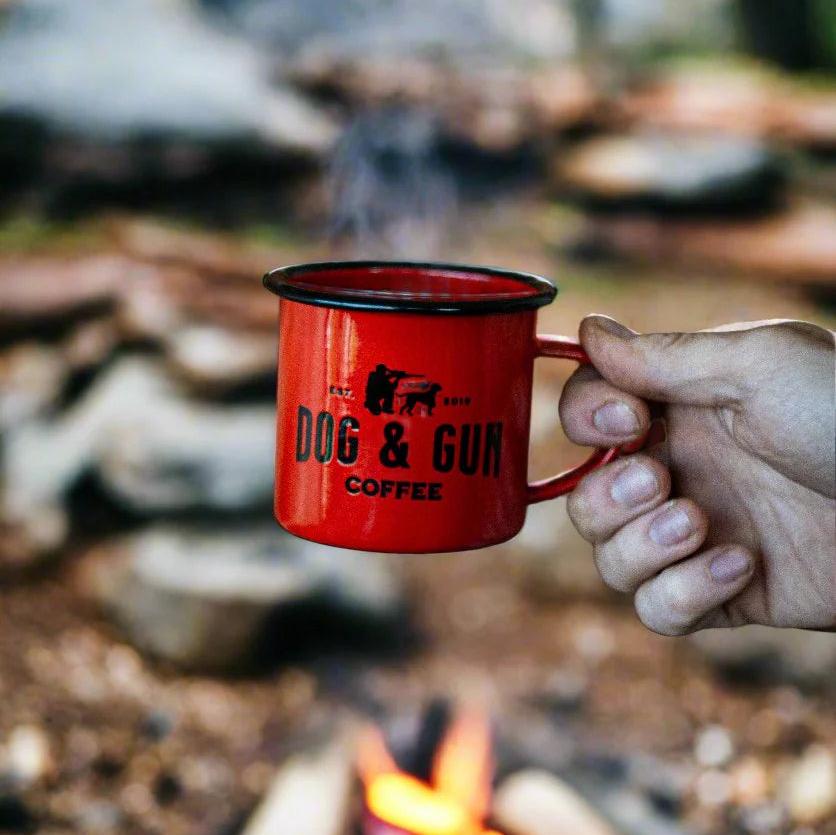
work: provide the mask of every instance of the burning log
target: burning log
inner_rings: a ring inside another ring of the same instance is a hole
[[[484,828],[483,822],[489,811],[493,766],[489,725],[479,713],[464,713],[457,718],[443,740],[435,756],[431,781],[426,783],[402,771],[387,750],[382,735],[375,729],[368,729],[362,739],[358,759],[358,767],[364,786],[363,835],[499,835],[495,831]]]

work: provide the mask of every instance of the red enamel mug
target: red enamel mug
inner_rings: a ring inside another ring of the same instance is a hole
[[[536,334],[536,309],[553,301],[556,286],[538,276],[492,268],[426,263],[364,261],[308,264],[277,269],[264,276],[264,285],[280,297],[278,365],[275,514],[280,525],[292,534],[327,545],[382,552],[421,553],[474,549],[506,541],[521,530],[529,504],[571,492],[583,475],[614,458],[617,450],[597,450],[580,466],[540,482],[528,483],[527,472],[534,359],[541,356],[589,362],[575,339]]]

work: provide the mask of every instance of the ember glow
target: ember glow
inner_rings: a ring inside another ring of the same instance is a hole
[[[438,749],[433,766],[431,785],[400,770],[386,747],[382,734],[375,728],[368,728],[362,738],[358,759],[358,767],[365,789],[365,803],[371,818],[411,835],[501,835],[482,826],[490,805],[491,778],[493,769],[489,724],[480,713],[470,712],[458,715]],[[368,834],[373,835],[373,824]]]

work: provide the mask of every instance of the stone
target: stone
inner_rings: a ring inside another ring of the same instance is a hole
[[[290,89],[270,83],[271,62],[251,45],[212,25],[187,4],[139,0],[99,0],[81,4],[68,0],[38,0],[11,6],[0,33],[0,84],[3,90],[0,118],[25,117],[43,126],[50,133],[106,144],[153,136],[158,140],[199,145],[245,143],[250,150],[260,148],[317,156],[327,151],[335,138],[336,129],[330,118]]]
[[[375,620],[399,618],[404,610],[401,588],[385,564],[371,555],[334,550],[295,539],[272,525],[262,525],[218,529],[160,526],[114,541],[110,546],[93,551],[81,564],[77,578],[83,591],[106,608],[135,645],[146,652],[188,668],[227,670],[246,667],[253,659],[272,616],[316,601],[321,623],[330,612],[347,611]],[[305,635],[294,636],[294,644],[304,643]]]
[[[684,800],[693,783],[694,770],[684,763],[677,763],[648,754],[636,754],[629,757],[627,764],[627,774],[629,785],[650,802],[657,811],[674,818],[681,816]]]
[[[700,804],[707,807],[721,807],[726,805],[732,797],[733,787],[731,778],[727,773],[718,769],[709,769],[700,774],[695,783],[695,795]]]
[[[539,68],[516,68],[511,66],[455,67],[420,58],[388,57],[379,53],[347,58],[325,52],[308,53],[293,64],[291,76],[299,86],[312,92],[327,90],[357,112],[382,111],[397,104],[413,113],[433,114],[433,129],[440,144],[452,142],[462,149],[481,152],[496,166],[495,156],[524,151],[526,144],[590,121],[600,100],[588,75],[576,67],[564,65]],[[480,161],[477,153],[472,156],[474,162]]]
[[[0,336],[6,339],[26,337],[45,331],[67,331],[79,322],[102,316],[114,310],[117,302],[118,287],[128,270],[127,259],[112,253],[101,253],[95,255],[79,256],[63,260],[58,268],[54,257],[11,258],[0,263]],[[0,57],[0,67],[5,65]]]
[[[21,725],[13,729],[5,742],[0,759],[0,776],[17,788],[24,790],[43,781],[53,768],[49,738],[43,729],[34,725]]]
[[[832,634],[801,630],[777,629],[755,625],[732,630],[708,630],[689,636],[686,640],[698,653],[728,678],[751,686],[754,682],[766,685],[788,684],[811,689],[827,689],[835,686],[833,671],[836,667],[836,638]]]
[[[0,575],[16,575],[34,568],[56,555],[65,542],[70,531],[70,522],[67,513],[61,504],[28,504],[13,508],[6,494],[0,518]]]
[[[54,506],[85,470],[95,470],[105,487],[127,510],[147,514],[188,510],[235,512],[270,507],[273,488],[274,409],[270,406],[211,406],[186,400],[177,390],[158,361],[141,358],[125,358],[108,369],[70,410],[53,420],[33,421],[8,434],[3,471],[5,483],[10,486],[4,498],[4,519],[34,518],[37,509]]]
[[[621,835],[695,835],[692,829],[684,823],[678,823],[675,816],[658,811],[657,798],[626,788],[618,787],[602,791],[595,798],[596,804],[614,825]]]
[[[203,325],[196,325],[177,330],[164,339],[167,358],[171,368],[191,388],[205,395],[220,393],[275,377],[276,364],[276,335],[253,333]]]
[[[836,753],[822,745],[811,745],[789,769],[784,778],[780,790],[791,817],[798,824],[813,824],[829,820],[836,814]]]
[[[636,213],[594,218],[589,222],[580,242],[580,249],[643,263],[661,264],[705,271],[729,271],[758,278],[821,286],[826,290],[832,286],[836,267],[836,209],[826,204],[807,203],[796,205],[768,217],[735,220],[714,218],[665,218]]]
[[[70,529],[70,522],[63,502],[71,487],[94,466],[101,445],[105,443],[111,428],[120,415],[142,414],[146,410],[154,412],[173,395],[158,363],[145,359],[124,359],[114,365],[97,379],[95,384],[68,410],[54,419],[43,415],[7,429],[0,464],[0,478],[5,488],[0,495],[0,564],[5,568],[19,569],[35,565],[57,552],[65,541]]]
[[[734,765],[730,773],[733,786],[733,799],[736,804],[746,807],[752,807],[763,802],[768,796],[771,789],[770,776],[764,764],[756,757],[750,756],[742,759]]]
[[[272,503],[274,471],[273,452],[275,429],[275,415],[273,406],[206,406],[167,396],[154,405],[153,420],[146,419],[150,409],[124,410],[107,425],[107,432],[98,445],[95,468],[104,486],[122,506],[144,515],[187,511],[234,513],[269,508]]]
[[[80,831],[94,835],[100,833],[118,833],[124,824],[124,816],[118,805],[103,800],[89,804],[85,804],[78,814],[76,823]]]
[[[110,426],[123,414],[139,414],[156,410],[160,403],[171,397],[171,389],[158,364],[150,360],[130,358],[120,361],[103,374],[73,407],[54,420],[42,419],[25,423],[7,434],[2,473],[7,489],[3,496],[3,518],[28,518],[35,513],[35,508],[54,506],[84,470],[91,466]]]
[[[836,96],[832,90],[822,86],[806,86],[787,76],[772,75],[758,70],[695,66],[661,74],[626,94],[620,102],[618,122],[622,124],[625,118],[634,125],[655,129],[699,133],[711,132],[768,139],[823,152],[836,148]]]
[[[353,766],[352,748],[346,739],[338,735],[334,741],[321,749],[295,755],[281,765],[265,797],[243,829],[243,835],[342,835],[346,830],[346,823],[350,814],[355,776]]]
[[[592,205],[671,210],[700,210],[751,207],[759,209],[774,202],[783,181],[781,167],[777,158],[765,145],[753,140],[720,136],[693,136],[657,133],[593,138],[568,151],[561,151],[555,171],[557,185]]]
[[[788,822],[786,810],[779,802],[763,802],[744,809],[740,815],[740,821],[744,831],[753,835],[769,835],[777,831],[785,831]],[[793,835],[803,835],[798,831],[793,831]]]
[[[694,755],[697,762],[704,767],[718,767],[726,765],[734,755],[734,745],[727,729],[718,725],[712,725],[701,730],[697,735],[694,747]]]
[[[235,26],[250,37],[285,55],[294,55],[302,51],[325,50],[343,57],[363,56],[373,51],[402,59],[429,54],[445,56],[448,61],[469,62],[487,55],[494,62],[552,60],[568,57],[576,46],[574,22],[567,4],[548,0],[500,0],[494,3],[483,0],[465,0],[452,4],[439,0],[425,0],[420,6],[403,0],[373,0],[364,4],[351,0],[309,0],[305,3],[279,4],[266,0],[246,0],[234,3],[215,0],[204,0],[205,5],[221,6]]]
[[[77,375],[86,373],[101,365],[116,346],[118,337],[115,323],[112,318],[97,318],[79,323],[59,343],[50,345],[30,341],[16,342],[0,354],[0,434],[32,419],[43,418],[57,406]]]
[[[0,354],[0,435],[5,430],[42,414],[55,403],[68,372],[67,363],[58,350],[45,346],[26,342],[12,347]]]
[[[243,667],[251,660],[255,639],[274,607],[296,603],[312,591],[311,576],[284,558],[280,551],[281,539],[270,531],[236,536],[228,532],[191,534],[168,528],[157,528],[119,541],[113,550],[82,566],[82,588],[104,605],[134,644],[142,650],[185,667],[216,669]]]
[[[511,775],[498,788],[495,795],[493,809],[496,824],[504,831],[517,835],[553,835],[558,832],[570,832],[574,835],[615,835],[616,831],[588,802],[566,783],[548,772],[536,770],[524,770]]]

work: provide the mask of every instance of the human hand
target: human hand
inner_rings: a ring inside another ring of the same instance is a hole
[[[833,333],[802,322],[747,323],[706,332],[638,335],[606,317],[592,316],[581,322],[580,339],[593,364],[579,368],[565,387],[560,404],[561,421],[569,438],[584,445],[615,446],[641,437],[654,419],[646,448],[587,475],[569,498],[567,511],[581,535],[594,545],[596,563],[606,584],[633,595],[638,617],[652,630],[667,635],[753,623],[819,629],[836,628],[835,374]]]

